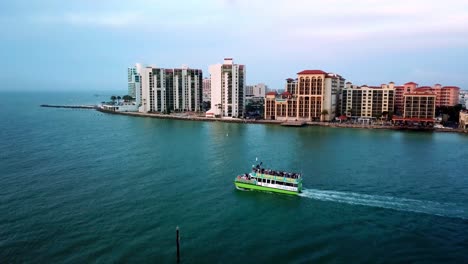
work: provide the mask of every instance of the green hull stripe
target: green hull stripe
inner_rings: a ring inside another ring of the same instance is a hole
[[[267,187],[249,184],[239,182],[235,182],[235,185],[240,188],[255,190],[271,192],[283,193],[284,194],[297,195],[298,193],[299,192],[290,191],[286,190],[278,189]]]

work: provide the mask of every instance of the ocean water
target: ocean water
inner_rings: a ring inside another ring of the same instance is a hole
[[[61,93],[44,92],[28,93],[1,92],[0,110],[0,263],[107,263],[111,262],[174,263],[176,259],[175,230],[178,225],[181,233],[181,258],[184,263],[468,263],[468,136],[459,134],[410,132],[315,127],[289,128],[271,125],[237,124],[152,119],[105,114],[90,110],[40,108],[39,104],[82,104],[103,102],[109,96],[96,96],[91,92]],[[257,157],[268,167],[303,172],[305,191],[299,197],[235,190],[232,179],[238,174],[248,172]]]

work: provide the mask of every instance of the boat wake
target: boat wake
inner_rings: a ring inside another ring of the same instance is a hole
[[[303,197],[309,198],[322,201],[327,201],[350,204],[353,205],[359,205],[404,211],[420,213],[455,218],[468,219],[468,215],[465,209],[459,205],[452,203],[442,203],[436,202],[386,196],[371,195],[348,192],[344,192],[313,189],[303,189],[299,195]]]
[[[242,191],[251,191],[251,190],[238,187],[237,185],[236,188],[236,189]]]

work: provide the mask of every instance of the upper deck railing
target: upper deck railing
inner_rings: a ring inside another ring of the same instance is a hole
[[[254,177],[259,178],[272,180],[289,183],[294,183],[296,184],[302,181],[302,177],[300,176],[297,178],[291,178],[287,176],[269,175],[270,174],[252,172],[251,175]]]

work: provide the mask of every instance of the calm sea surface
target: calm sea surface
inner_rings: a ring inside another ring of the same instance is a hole
[[[136,262],[175,263],[175,228],[179,225],[181,232],[181,254],[183,263],[377,263],[468,263],[468,135],[383,131],[313,127],[299,128],[286,128],[278,126],[163,120],[103,114],[92,110],[52,109],[38,107],[44,103],[74,104],[95,103],[108,99],[88,93],[2,93],[0,107],[0,263],[32,262],[37,263]],[[238,174],[248,172],[257,157],[268,167],[303,172],[305,192],[299,197],[235,190],[232,179]]]

